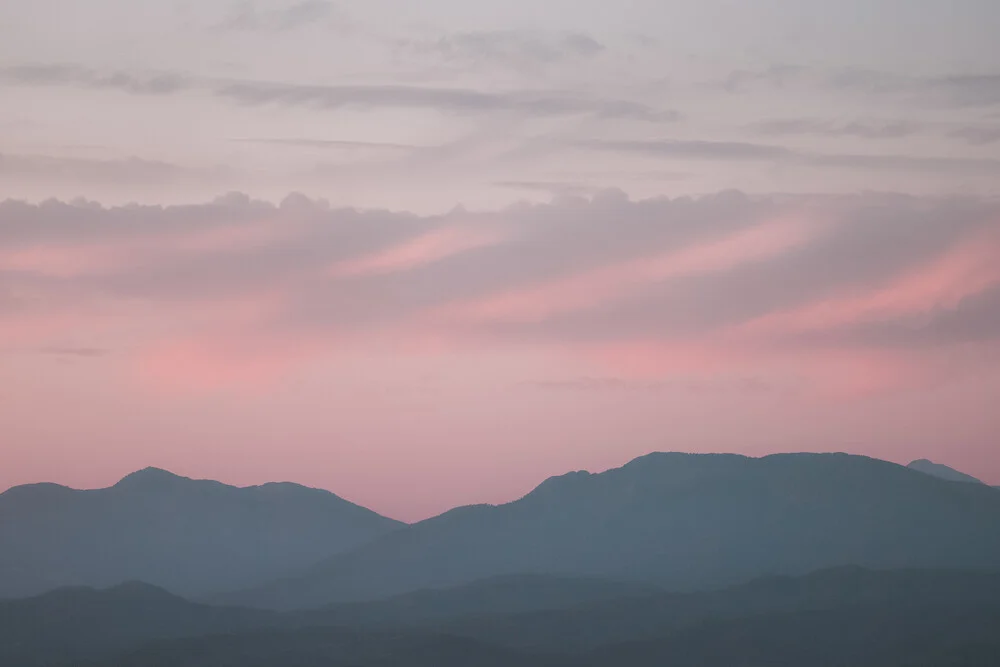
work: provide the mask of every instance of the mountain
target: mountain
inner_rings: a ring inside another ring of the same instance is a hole
[[[537,656],[485,644],[464,638],[414,631],[366,632],[335,628],[305,628],[294,630],[258,632],[232,635],[217,635],[170,641],[155,642],[109,660],[86,667],[411,667],[570,667],[573,663],[562,657]]]
[[[491,579],[461,587],[370,603],[364,620],[349,613],[356,605],[310,612],[273,612],[208,606],[182,600],[154,587],[136,583],[101,591],[79,588],[59,590],[31,599],[0,602],[0,664],[22,667],[118,667],[317,666],[385,667],[393,665],[446,667],[464,665],[554,667],[674,665],[794,665],[893,666],[991,665],[1000,644],[1000,573],[933,571],[873,571],[851,567],[822,571],[803,577],[772,577],[724,590],[679,594],[592,580],[537,577]],[[380,607],[383,622],[372,625]]]
[[[136,582],[129,582],[104,590],[82,587],[58,589],[34,598],[0,601],[0,664],[30,667],[104,658],[156,639],[191,637],[215,633],[229,633],[273,627],[281,623],[281,617],[276,613],[256,610],[215,607],[193,603],[153,586]]]
[[[801,577],[766,577],[746,584],[713,591],[636,595],[573,605],[562,608],[553,607],[515,613],[489,613],[467,614],[424,624],[437,630],[519,650],[548,653],[580,653],[627,642],[656,640],[670,634],[689,630],[707,619],[725,620],[833,609],[974,609],[1000,607],[1000,573],[926,570],[877,571],[854,567],[840,567],[817,572]],[[413,619],[423,618],[414,611]]]
[[[751,458],[734,455],[653,454],[601,474],[580,472],[549,479],[522,499],[502,506],[467,506],[388,534],[354,550],[328,559],[290,578],[218,598],[231,603],[276,608],[303,608],[335,602],[369,600],[422,589],[456,585],[496,575],[524,573],[601,577],[644,582],[678,590],[727,585],[770,574],[802,574],[822,568],[851,564],[877,568],[991,568],[1000,562],[1000,496],[987,486],[953,484],[889,462],[842,454],[796,454]]]
[[[0,495],[0,597],[26,596],[68,585],[106,587],[130,580],[143,580],[184,595],[196,595],[257,584],[351,548],[403,526],[399,523],[326,492],[291,484],[269,484],[241,489],[212,481],[193,480],[152,468],[129,475],[111,488],[82,491],[51,484],[15,487]]]
[[[710,619],[653,640],[622,643],[581,654],[547,654],[505,648],[459,637],[422,632],[376,633],[327,628],[211,636],[153,643],[90,667],[420,667],[604,667],[611,665],[618,667],[798,667],[805,665],[828,667],[994,667],[1000,648],[1000,607],[924,607],[909,609],[892,604],[875,607],[811,610],[728,619]]]
[[[933,476],[950,481],[983,484],[983,482],[976,478],[956,470],[945,465],[936,463],[926,459],[920,459],[912,462],[906,467]]]
[[[440,627],[443,631],[452,632],[456,629],[446,621],[452,619],[489,617],[577,607],[605,602],[647,598],[662,595],[663,590],[647,585],[590,578],[541,575],[504,575],[444,589],[428,589],[374,601],[333,605],[309,612],[314,619],[321,619],[324,624],[379,628],[403,625]]]
[[[445,626],[449,620],[460,618],[478,618],[486,614],[522,613],[652,594],[656,589],[609,581],[531,576],[493,578],[455,589],[424,591],[388,600],[313,611],[286,613],[231,607],[212,606],[189,601],[156,587],[135,581],[102,590],[86,587],[61,588],[32,598],[0,601],[0,664],[27,667],[94,661],[135,653],[129,660],[139,664],[148,652],[139,648],[152,644],[155,651],[169,644],[169,654],[211,654],[216,643],[227,650],[247,651],[259,643],[244,633],[267,637],[261,651],[290,639],[303,642],[302,653],[335,647],[339,657],[354,644],[376,643],[390,637],[410,637],[400,645],[433,652],[478,645],[472,636],[457,642]],[[225,639],[202,639],[214,635],[241,636],[238,646]],[[508,656],[511,652],[490,649],[486,652]],[[324,632],[310,631],[316,628],[330,628]]]
[[[888,603],[874,606],[846,607],[759,615],[732,619],[713,619],[654,640],[626,643],[597,650],[572,663],[581,667],[600,667],[607,665],[642,667],[798,667],[804,665],[830,667],[989,667],[996,664],[1000,649],[1000,605],[966,606],[922,606],[913,608]]]
[[[537,577],[507,577],[366,604],[361,615],[358,604],[308,612],[278,612],[209,606],[190,602],[146,584],[131,583],[104,590],[81,588],[61,589],[34,598],[0,602],[0,664],[26,667],[87,665],[165,667],[298,665],[303,666],[468,665],[559,667],[613,664],[740,665],[820,664],[829,665],[973,665],[972,657],[994,655],[1000,644],[1000,573],[933,571],[871,571],[860,568],[836,568],[797,578],[772,577],[724,590],[682,594],[595,580]]]

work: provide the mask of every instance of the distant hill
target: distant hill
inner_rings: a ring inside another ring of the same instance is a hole
[[[878,605],[795,611],[726,619],[710,619],[658,639],[604,647],[570,663],[582,667],[601,667],[608,665],[627,667],[800,667],[804,665],[832,667],[988,667],[996,664],[1000,649],[1000,605],[907,607],[900,604],[887,603]]]
[[[484,613],[456,616],[435,622],[423,620],[420,610],[412,610],[414,621],[420,619],[435,630],[521,650],[548,653],[578,653],[627,642],[652,640],[690,629],[707,619],[724,620],[832,609],[894,609],[900,613],[909,609],[971,609],[990,608],[1000,612],[1000,572],[981,572],[914,570],[877,571],[854,567],[840,567],[817,572],[801,577],[767,577],[745,584],[715,591],[635,595],[568,606],[564,608],[547,608],[515,613]]]
[[[733,455],[652,454],[602,474],[574,473],[549,479],[522,499],[505,505],[463,507],[395,532],[273,584],[218,598],[229,602],[275,608],[302,608],[342,601],[366,600],[428,588],[451,586],[502,574],[535,573],[635,580],[678,590],[727,585],[769,574],[800,574],[832,566],[853,564],[876,568],[990,568],[1000,562],[1000,496],[986,486],[953,484],[889,462],[840,454],[776,455],[757,459]]]
[[[830,667],[994,667],[1000,647],[1000,607],[923,607],[910,609],[891,604],[874,607],[810,610],[726,619],[704,619],[690,628],[665,633],[659,639],[623,643],[580,654],[551,654],[509,649],[455,636],[405,631],[376,633],[329,628],[219,635],[154,643],[90,667],[360,667],[608,667],[800,667],[804,665]]]
[[[275,627],[283,622],[282,617],[274,612],[208,606],[190,602],[151,585],[134,581],[104,590],[82,587],[58,589],[33,598],[0,601],[0,665],[30,667],[105,658],[155,639],[190,637],[216,633],[229,633]]]
[[[0,495],[0,598],[26,596],[67,585],[110,586],[129,580],[147,581],[181,594],[195,595],[251,585],[306,566],[403,526],[399,523],[326,492],[291,484],[269,484],[241,489],[212,481],[193,480],[155,469],[147,469],[128,476],[111,488],[82,491],[51,484],[15,487]]]
[[[461,587],[371,603],[359,618],[357,605],[307,612],[273,612],[208,606],[185,601],[153,587],[135,583],[106,590],[64,589],[31,599],[0,602],[0,664],[21,667],[220,667],[434,666],[561,667],[673,665],[712,666],[830,665],[872,667],[989,666],[1000,648],[1000,574],[940,571],[873,571],[848,566],[797,578],[773,577],[719,591],[679,594],[592,580],[534,577],[493,579]]]
[[[936,463],[926,459],[920,459],[910,463],[907,467],[936,477],[950,481],[983,484],[983,482],[976,478],[956,470],[945,465]]]
[[[429,626],[452,632],[455,628],[447,623],[450,619],[489,617],[577,607],[605,602],[664,596],[662,589],[647,585],[591,578],[567,577],[544,575],[504,575],[444,589],[428,589],[374,601],[334,605],[306,613],[326,624],[364,627]]]

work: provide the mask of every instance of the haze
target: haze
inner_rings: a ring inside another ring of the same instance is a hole
[[[284,479],[325,488],[394,518],[413,521],[463,503],[511,501],[548,476],[574,469],[605,470],[653,450],[712,452],[848,451],[901,462],[927,457],[1000,485],[996,396],[1000,395],[1000,51],[995,45],[1000,6],[995,1],[657,1],[305,2],[9,0],[0,5],[0,344],[0,488],[44,480],[86,488],[105,486],[146,465],[241,485]]]

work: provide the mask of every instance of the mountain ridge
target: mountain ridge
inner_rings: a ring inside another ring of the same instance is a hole
[[[104,590],[85,588],[63,589],[30,599],[0,602],[0,664],[29,667],[107,664],[116,666],[273,665],[455,665],[484,664],[482,657],[503,656],[496,665],[530,665],[533,656],[547,666],[678,664],[824,664],[933,665],[966,663],[909,661],[923,649],[906,645],[931,629],[941,657],[959,647],[986,655],[998,645],[1000,573],[923,570],[880,571],[845,566],[796,577],[770,577],[719,590],[680,594],[608,581],[529,576],[506,577],[365,604],[286,613],[206,605],[186,600],[139,582]],[[885,656],[870,656],[866,634],[889,623],[902,643]],[[816,662],[849,637],[850,661]],[[740,646],[722,661],[708,659],[721,638]],[[413,661],[412,649],[422,646],[433,651],[425,662]],[[742,662],[733,658],[745,651],[764,652],[758,661]],[[810,638],[818,632],[823,644],[813,648]],[[663,650],[672,655],[672,660],[653,660]],[[471,649],[455,656],[447,646]],[[354,658],[345,658],[364,645],[369,646]],[[869,655],[875,662],[857,662]]]
[[[501,505],[466,506],[414,524],[267,585],[218,598],[239,604],[283,608],[372,599],[424,588],[447,586],[495,575],[521,573],[622,578],[670,587],[724,585],[766,574],[797,574],[834,565],[855,564],[873,567],[974,567],[1000,561],[1000,498],[987,486],[953,484],[888,461],[846,454],[779,454],[756,458],[734,455],[653,453],[599,474],[572,473],[549,478],[518,500]]]
[[[157,468],[147,468],[127,475],[113,486],[97,489],[76,489],[48,483],[12,487],[0,495],[0,597],[24,596],[67,585],[109,586],[128,580],[145,580],[177,593],[196,596],[258,582],[310,564],[405,525],[326,491],[289,483],[236,487],[212,480],[195,480]]]
[[[986,484],[979,479],[948,466],[925,459],[919,459],[907,464],[908,468],[933,476],[950,481],[980,484]]]

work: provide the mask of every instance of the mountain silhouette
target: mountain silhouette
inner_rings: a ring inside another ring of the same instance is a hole
[[[178,638],[215,633],[243,631],[275,626],[279,616],[267,611],[213,607],[193,603],[171,594],[160,588],[139,582],[127,582],[105,590],[82,587],[60,588],[34,598],[0,601],[0,664],[23,667],[69,663],[106,657],[154,639]]]
[[[981,480],[956,470],[945,465],[936,463],[926,459],[919,459],[910,463],[907,467],[936,477],[950,481],[983,484]]]
[[[35,598],[0,602],[0,664],[21,667],[87,665],[203,667],[222,665],[343,666],[432,665],[562,666],[615,665],[846,665],[895,666],[987,665],[1000,647],[1000,573],[937,571],[873,571],[853,566],[821,571],[802,577],[771,577],[723,590],[681,594],[607,581],[536,576],[503,577],[361,605],[285,613],[196,604],[137,581],[102,591],[85,588],[60,589]]]
[[[600,475],[580,472],[549,479],[520,500],[502,506],[465,506],[378,538],[350,552],[339,554],[294,576],[217,599],[228,602],[274,608],[302,608],[335,602],[368,600],[422,589],[456,585],[496,575],[523,573],[604,577],[645,582],[676,590],[688,590],[736,583],[764,575],[801,574],[824,568],[850,564],[878,568],[993,568],[1000,562],[1000,496],[986,486],[950,483],[886,461],[842,454],[796,454],[751,458],[735,455],[652,454]]]
[[[455,615],[437,623],[433,617],[428,617],[426,608],[412,608],[410,622],[416,625],[429,625],[437,630],[511,648],[551,653],[580,652],[626,642],[652,640],[696,626],[705,619],[730,619],[821,610],[875,608],[879,609],[954,608],[975,609],[989,607],[1000,613],[1000,572],[975,572],[932,570],[904,570],[878,571],[855,567],[839,567],[816,572],[802,577],[768,577],[725,589],[690,593],[651,592],[577,604],[513,613],[490,613],[487,605],[480,606],[478,614]],[[368,603],[392,613],[389,601]]]
[[[129,475],[110,488],[80,491],[53,484],[41,484],[15,487],[0,495],[0,597],[24,597],[63,586],[110,586],[129,580],[146,581],[184,595],[199,595],[258,583],[356,546],[403,525],[326,492],[284,482],[240,489],[213,481],[188,479],[163,470],[149,468]]]

